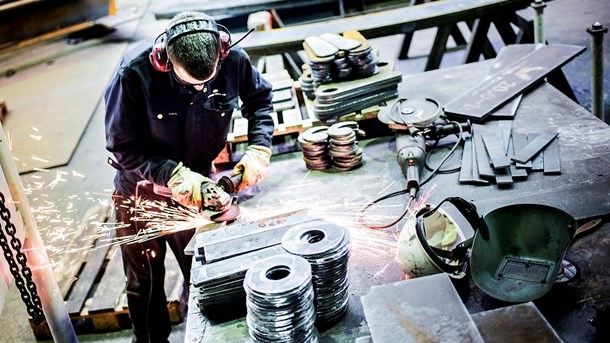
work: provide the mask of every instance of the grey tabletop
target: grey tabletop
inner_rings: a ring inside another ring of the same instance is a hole
[[[306,168],[300,152],[273,156],[268,179],[249,193],[241,204],[243,216],[306,208],[314,211],[324,218],[349,228],[352,239],[352,249],[349,262],[350,295],[347,315],[331,328],[320,332],[320,342],[350,342],[369,333],[360,299],[374,286],[404,279],[404,275],[396,259],[396,242],[401,223],[382,231],[363,227],[356,218],[363,205],[379,195],[401,190],[405,187],[405,179],[397,162],[394,139],[391,135],[362,140],[357,144],[364,149],[364,163],[360,168],[346,172],[332,171],[311,171]],[[566,211],[579,220],[610,214],[608,198],[610,183],[608,173],[610,162],[610,127],[547,83],[543,83],[524,95],[512,125],[514,132],[534,133],[549,129],[559,131],[561,175],[530,174],[527,180],[513,183],[512,187],[500,188],[495,185],[467,185],[458,183],[458,174],[443,174],[433,177],[420,192],[433,204],[449,196],[458,196],[474,202],[481,216],[501,206],[519,203],[534,203],[550,205]],[[402,98],[430,97],[443,104],[477,84],[493,71],[495,61],[491,60],[418,74],[404,76],[398,89]],[[244,316],[213,323],[199,309],[195,298],[198,290],[192,289],[187,322],[186,342],[210,342],[215,341],[250,342]],[[390,219],[401,212],[405,203],[405,197],[398,197],[374,211],[378,218]],[[486,308],[472,298],[468,304],[469,312],[477,312]],[[456,160],[447,163],[459,163],[459,153]]]

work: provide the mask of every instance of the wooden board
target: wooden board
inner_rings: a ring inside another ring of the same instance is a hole
[[[93,245],[86,254],[80,254],[85,257],[77,262],[79,267],[75,276],[65,277],[59,282],[60,289],[65,290],[64,298],[69,315],[77,335],[84,334],[122,330],[131,328],[125,290],[125,277],[119,245],[107,245],[107,240],[97,238],[97,245]],[[172,252],[168,249],[165,264],[166,269],[165,290],[171,324],[177,324],[182,322],[185,316],[186,305],[183,297],[184,280],[177,262]],[[45,340],[53,338],[46,322],[38,325],[30,322],[34,334],[37,340]],[[82,230],[82,237],[86,248],[92,243],[85,239],[91,234],[86,230]],[[98,212],[99,208],[95,207],[86,212],[89,214]],[[100,220],[98,216],[91,216],[91,221]],[[85,227],[94,225],[86,222]]]

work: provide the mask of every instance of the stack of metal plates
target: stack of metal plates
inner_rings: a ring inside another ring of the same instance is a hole
[[[352,30],[354,31],[348,31],[343,34],[343,37],[355,40],[361,43],[358,47],[350,50],[349,53],[348,58],[353,67],[352,74],[354,78],[359,78],[373,75],[379,72],[378,65],[379,60],[373,52],[371,45],[368,42],[358,31]]]
[[[341,115],[346,114],[372,106],[394,98],[398,98],[398,85],[402,80],[402,73],[398,71],[394,71],[392,63],[383,62],[378,64],[380,68],[377,74],[367,77],[348,81],[331,83],[320,85],[316,90],[313,111],[317,118],[323,121],[335,118]]]
[[[231,258],[208,264],[199,265],[192,268],[191,273],[191,283],[199,289],[198,302],[199,306],[203,309],[210,306],[226,303],[238,301],[245,299],[245,292],[243,288],[243,283],[245,275],[248,269],[257,262],[268,257],[283,254],[287,254],[278,244],[267,248],[247,253]]]
[[[314,292],[315,293],[316,325],[326,327],[335,323],[342,318],[347,309],[349,280],[347,275],[350,250],[350,239],[349,232],[338,225],[322,220],[315,220],[292,227],[283,235],[282,246],[287,252],[305,258],[311,266]]]
[[[313,79],[314,85],[318,85],[326,83],[332,82],[333,78],[331,74],[333,62],[339,49],[325,40],[317,36],[311,36],[306,38],[303,44],[304,49],[308,57],[309,62],[308,64],[311,71],[311,78]]]
[[[373,52],[372,47],[364,37],[357,31],[348,31],[342,35],[330,33],[307,37],[302,45],[308,57],[308,62],[300,79],[304,92],[309,99],[313,99],[315,95],[315,89],[321,85],[329,83],[358,79],[373,75],[379,72],[378,64],[379,60]]]
[[[298,80],[301,86],[302,91],[308,99],[313,100],[315,97],[315,89],[313,81],[311,69],[307,65],[303,65],[303,73],[299,76]]]
[[[309,343],[318,341],[317,332],[315,328],[316,313],[314,307],[314,295],[312,283],[312,270],[308,262],[302,257],[291,255],[276,255],[257,262],[247,271],[243,285],[247,295],[246,303],[247,313],[246,320],[249,330],[250,337],[256,342],[298,342]]]
[[[235,223],[219,229],[198,233],[195,237],[195,258],[194,265],[191,271],[191,283],[199,291],[197,299],[199,306],[203,311],[207,307],[228,303],[240,302],[245,300],[245,292],[243,288],[243,281],[247,270],[256,262],[271,256],[287,254],[281,247],[281,240],[285,232],[291,227],[317,218],[308,211],[293,211],[270,217],[243,223]]]
[[[363,151],[358,145],[356,134],[358,130],[358,122],[350,121],[336,123],[330,126],[327,132],[329,137],[329,149],[328,153],[331,158],[333,167],[339,170],[346,171],[357,168],[362,165]]]
[[[297,139],[302,149],[303,155],[303,159],[305,162],[307,168],[313,170],[323,170],[331,167],[331,160],[328,151],[329,143],[327,130],[330,128],[327,126],[317,126],[304,131]]]

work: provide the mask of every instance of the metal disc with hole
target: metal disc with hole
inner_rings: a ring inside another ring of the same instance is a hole
[[[311,267],[304,258],[294,255],[275,255],[256,262],[246,273],[243,285],[247,295],[246,302],[247,313],[246,320],[250,337],[256,342],[318,342],[315,324],[314,292],[312,281]]]
[[[295,226],[288,230],[282,238],[282,247],[289,253],[303,257],[309,262],[312,272],[312,282],[315,295],[316,324],[325,326],[333,324],[345,314],[349,296],[348,289],[350,284],[347,275],[350,250],[350,239],[348,231],[337,225],[324,220],[316,220]]]
[[[425,127],[435,122],[443,112],[442,108],[436,100],[429,98],[417,98],[413,99],[400,99],[396,101],[390,110],[389,115],[389,119],[394,123],[408,126],[413,125],[419,127]]]
[[[247,271],[244,286],[247,291],[255,292],[259,294],[284,296],[284,295],[295,291],[295,289],[304,288],[311,279],[311,268],[305,259],[292,255],[275,255],[262,260],[258,262]]]
[[[324,255],[336,248],[341,242],[345,234],[345,230],[337,225],[323,220],[316,220],[297,225],[289,229],[282,237],[282,247],[289,253],[305,257]]]

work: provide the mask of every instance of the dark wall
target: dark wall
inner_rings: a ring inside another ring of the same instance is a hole
[[[47,0],[38,2],[16,1],[5,3],[0,8],[0,49],[17,44],[22,41],[30,39],[78,24],[98,19],[109,14],[109,0]],[[15,5],[15,7],[10,7],[10,5]]]

